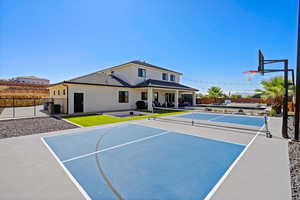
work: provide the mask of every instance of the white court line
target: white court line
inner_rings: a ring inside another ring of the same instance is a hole
[[[147,140],[152,138],[157,137],[170,133],[170,131],[166,131],[164,132],[163,132],[159,134],[154,135],[142,138],[125,143],[118,145],[110,147],[97,151],[91,153],[85,154],[69,159],[62,161],[62,163],[64,163],[75,160],[82,158],[99,153],[114,149],[129,145],[130,144],[131,144]]]
[[[259,134],[260,136],[260,131],[266,126],[264,125],[263,125],[252,139],[249,143],[240,154],[230,166],[223,176],[221,178],[208,194],[205,198],[204,200],[210,200],[212,197],[216,192],[225,180],[229,174],[230,174],[233,169],[237,164],[252,144],[257,137]]]
[[[69,177],[73,183],[78,189],[82,195],[83,195],[86,200],[91,200],[90,196],[86,193],[86,192],[77,181],[64,165],[59,159],[56,154],[52,150],[49,146],[44,139],[45,138],[41,138],[42,141],[47,148],[49,150],[52,155],[63,169]]]
[[[75,123],[63,118],[60,119],[66,122],[74,125],[80,128],[84,128],[85,127]]]

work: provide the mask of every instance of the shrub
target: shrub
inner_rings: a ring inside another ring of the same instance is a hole
[[[277,116],[277,111],[275,109],[271,109],[269,113],[270,116]]]

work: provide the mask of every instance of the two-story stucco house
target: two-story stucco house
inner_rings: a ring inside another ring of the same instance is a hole
[[[176,108],[179,106],[179,101],[190,101],[190,103],[194,105],[196,101],[196,89],[180,84],[181,73],[140,61],[132,61],[127,63],[116,66],[99,71],[79,77],[64,81],[50,86],[50,98],[53,98],[56,104],[61,104],[62,112],[70,114],[80,112],[91,112],[106,111],[123,110],[136,109],[136,101],[145,101],[148,106],[148,110],[152,110],[153,106],[153,102],[161,106],[172,105]]]

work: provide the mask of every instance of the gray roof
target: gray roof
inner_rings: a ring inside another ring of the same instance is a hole
[[[163,88],[180,89],[189,90],[198,91],[198,90],[181,84],[174,82],[172,82],[162,81],[158,80],[149,79],[145,81],[141,83],[140,83],[133,87],[156,87]]]
[[[131,87],[131,85],[124,81],[111,74],[108,74],[100,72],[96,72],[87,75],[64,81],[64,83],[82,84],[99,85],[109,86],[126,87]]]
[[[146,62],[144,61],[135,60],[125,63],[115,66],[108,68],[98,71],[99,72],[100,72],[113,69],[116,68],[118,68],[128,64],[135,64],[144,66],[153,68],[167,71],[175,73],[182,75],[182,73],[167,69],[167,68],[160,67]]]
[[[143,82],[136,85],[131,85],[128,83],[119,78],[112,74],[108,74],[104,72],[101,72],[104,70],[100,71],[89,74],[68,80],[55,84],[51,86],[63,83],[79,84],[96,85],[108,86],[123,87],[137,88],[144,87],[159,87],[161,88],[180,89],[197,91],[199,90],[180,84],[175,82],[171,82],[156,80],[149,79]],[[160,67],[144,62],[136,60],[120,65],[114,67],[119,67],[123,65],[132,63],[145,66],[154,68],[168,71],[181,74],[181,73],[169,70],[165,68]]]
[[[177,74],[182,74],[182,73],[174,71],[161,67],[155,65],[145,62],[137,60],[135,60],[128,63],[132,63],[145,66],[148,67],[157,68],[155,69],[165,70],[170,72],[179,73]]]
[[[97,85],[107,86],[124,87],[134,88],[149,87],[168,88],[172,89],[176,89],[189,90],[198,91],[198,90],[175,82],[170,82],[157,80],[149,79],[136,85],[131,85],[117,77],[112,74],[108,74],[101,72],[96,72],[87,75],[68,80],[63,82],[64,83],[78,84]]]

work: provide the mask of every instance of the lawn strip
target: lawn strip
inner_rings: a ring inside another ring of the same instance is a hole
[[[64,119],[76,124],[86,127],[91,126],[107,124],[121,122],[129,121],[134,120],[145,119],[153,117],[166,116],[171,115],[182,114],[186,112],[190,112],[191,111],[186,111],[174,112],[170,111],[172,112],[157,114],[146,115],[140,116],[126,117],[122,118],[116,117],[109,115],[101,114],[103,115],[93,115],[81,116],[65,117]]]

